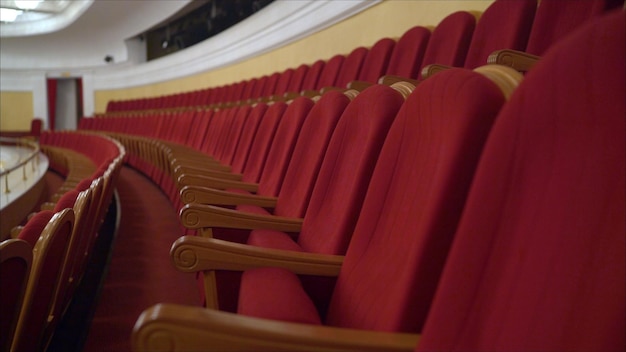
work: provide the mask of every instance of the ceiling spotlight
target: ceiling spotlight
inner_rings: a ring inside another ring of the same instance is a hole
[[[167,40],[163,40],[161,44],[161,47],[164,49],[168,48],[169,44],[169,41]]]

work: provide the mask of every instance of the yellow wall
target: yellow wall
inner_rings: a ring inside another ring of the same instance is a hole
[[[33,96],[32,92],[20,92],[2,91],[0,94],[0,130],[5,131],[26,131],[30,130],[30,125],[34,114],[33,109]]]
[[[370,46],[383,37],[399,37],[407,30],[416,25],[434,27],[439,21],[452,12],[460,10],[471,11],[478,14],[486,9],[494,0],[471,1],[467,0],[387,0],[335,25],[294,43],[246,61],[222,69],[211,71],[180,79],[144,86],[125,89],[101,91],[95,91],[95,112],[105,112],[108,100],[119,100],[162,95],[227,84],[284,70],[290,67],[294,68],[303,63],[311,63],[319,59],[326,59],[338,53],[346,54],[358,46]]]

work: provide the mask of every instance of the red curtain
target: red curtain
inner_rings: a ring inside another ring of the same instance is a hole
[[[55,127],[56,107],[57,85],[57,79],[47,79],[47,90],[48,110],[48,114],[49,130],[53,131]]]

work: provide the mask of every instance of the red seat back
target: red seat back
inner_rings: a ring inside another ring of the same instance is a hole
[[[474,16],[467,12],[463,11],[459,11],[449,15],[442,20],[433,31],[430,38],[422,64],[422,67],[432,64],[439,64],[456,67],[461,67],[464,63],[476,23]]]
[[[590,19],[616,7],[623,6],[624,0],[542,0],[539,4],[536,15],[530,35],[526,52],[540,56],[544,54],[549,47]]]
[[[487,59],[490,54],[497,50],[504,49],[510,49],[524,51],[526,47],[533,21],[537,4],[537,0],[497,0],[486,9],[480,18],[475,28],[465,62],[464,67],[471,69],[487,64]]]
[[[396,44],[394,40],[389,38],[383,38],[376,42],[369,50],[365,58],[360,72],[357,80],[373,83],[376,83],[381,76],[386,72],[392,52]]]
[[[626,130],[624,46],[626,28],[624,11],[618,11],[610,16],[594,22],[566,40],[555,45],[526,77],[501,114],[486,146],[457,235],[418,349],[422,351],[445,350],[603,351],[624,349],[625,344],[626,312],[626,261],[625,257],[626,191]]]
[[[504,102],[504,96],[497,86],[480,74],[462,69],[451,69],[438,74],[435,81],[423,81],[408,98],[391,128],[380,156],[334,291],[327,319],[329,325],[386,331],[419,332],[425,319],[443,265],[483,146],[496,115]]]
[[[405,32],[397,42],[391,56],[386,73],[392,75],[414,79],[418,78],[419,70],[421,66],[431,33],[428,29],[420,26],[416,26]]]

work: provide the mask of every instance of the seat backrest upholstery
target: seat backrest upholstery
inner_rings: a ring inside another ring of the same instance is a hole
[[[321,71],[316,85],[316,89],[320,89],[325,87],[334,86],[336,82],[343,64],[346,58],[344,55],[339,54],[334,56],[327,60],[323,67]]]
[[[276,196],[280,189],[288,166],[291,159],[296,142],[300,134],[301,128],[310,111],[314,104],[310,98],[302,97],[298,97],[291,102],[285,111],[270,147],[260,179],[257,194],[269,196]]]
[[[369,50],[365,58],[360,72],[357,80],[373,83],[376,83],[378,80],[387,70],[390,58],[396,43],[392,38],[382,38],[375,43]]]
[[[356,227],[334,290],[327,317],[328,325],[365,329],[402,332],[419,332],[426,317],[449,248],[453,238],[482,148],[497,114],[504,102],[504,95],[494,83],[478,73],[463,69],[449,69],[419,84],[401,109],[389,133],[375,169]]]
[[[8,351],[11,345],[15,328],[20,311],[32,263],[32,247],[25,241],[18,239],[8,239],[0,243],[0,276],[2,279],[2,293],[0,301],[0,335],[0,348],[4,351]]]
[[[283,102],[276,102],[270,106],[265,113],[260,124],[252,145],[251,150],[244,168],[242,180],[248,182],[258,182],[264,166],[270,146],[276,132],[278,126],[282,118],[287,107],[287,104]]]
[[[335,82],[335,86],[343,88],[347,87],[348,83],[358,78],[364,61],[369,51],[366,47],[358,47],[350,52],[346,57],[337,76],[337,78]]]
[[[465,62],[464,67],[471,69],[487,64],[487,59],[490,54],[496,50],[505,49],[510,49],[524,51],[526,47],[535,14],[537,4],[537,0],[495,0],[484,12],[480,18],[475,28]]]
[[[430,38],[422,64],[422,67],[432,64],[439,64],[456,67],[463,66],[476,24],[476,20],[474,16],[468,12],[462,11],[458,11],[446,16],[436,27],[433,31]]]
[[[320,167],[328,146],[329,141],[339,119],[350,100],[346,95],[338,91],[331,91],[326,93],[315,103],[302,127],[300,135],[297,141],[282,185],[279,194],[274,213],[289,217],[304,217],[305,211],[310,199],[311,193],[319,172]]]
[[[360,93],[345,110],[332,136],[318,176],[304,220],[298,242],[304,251],[329,254],[344,254],[346,250],[368,186],[375,165],[389,129],[398,111],[404,102],[404,98],[395,89],[382,85],[374,85]]]
[[[259,103],[252,108],[249,114],[236,147],[236,149],[231,164],[231,170],[236,173],[242,173],[246,161],[250,153],[254,138],[259,130],[259,126],[264,115],[268,107],[265,103]]]
[[[542,56],[550,46],[557,42],[589,19],[602,14],[616,7],[623,6],[624,0],[540,0],[536,15],[530,35],[526,51],[531,54]]]
[[[567,39],[555,45],[529,73],[500,115],[486,146],[467,205],[418,349],[423,351],[442,350],[606,351],[623,349],[625,345],[626,278],[625,239],[626,148],[624,43],[626,29],[624,11],[619,11],[604,18],[593,21]]]
[[[431,33],[426,27],[416,26],[405,32],[398,40],[390,58],[386,74],[414,79],[418,78],[419,72],[426,50]]]
[[[312,90],[317,88],[317,84],[321,74],[326,64],[324,60],[319,60],[310,65],[308,70],[300,88],[300,90]]]
[[[59,278],[74,222],[74,214],[72,209],[66,209],[61,212],[51,215],[52,211],[43,211],[36,214],[44,218],[50,218],[49,222],[41,229],[39,238],[33,249],[33,264],[15,334],[15,338],[13,342],[13,349],[19,351],[34,351],[44,348],[48,336],[44,336],[44,332],[56,323],[59,317],[49,316],[57,298]]]

